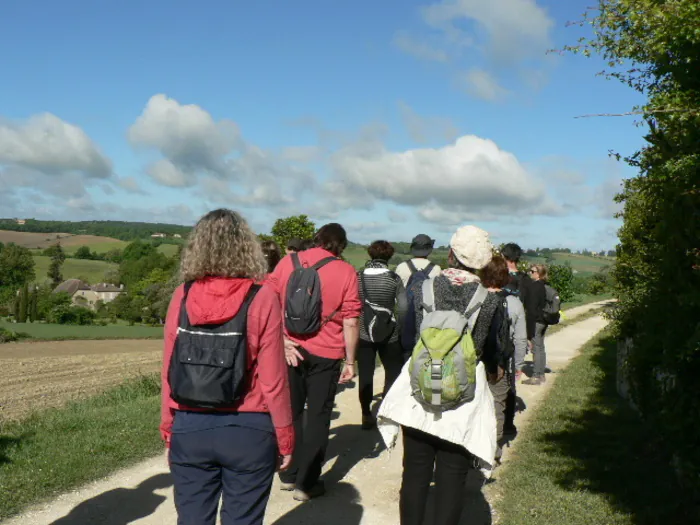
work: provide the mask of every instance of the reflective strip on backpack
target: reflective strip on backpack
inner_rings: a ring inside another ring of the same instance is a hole
[[[442,401],[442,378],[444,361],[440,360],[431,360],[431,391],[432,389],[431,405],[440,406]]]
[[[213,332],[195,331],[189,330],[179,327],[178,326],[177,333],[185,333],[193,335],[219,336],[241,336],[244,334],[241,332],[225,332],[219,333]]]

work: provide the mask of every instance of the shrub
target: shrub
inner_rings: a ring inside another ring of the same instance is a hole
[[[556,264],[552,264],[548,266],[548,271],[549,277],[548,281],[551,286],[556,289],[562,302],[571,301],[575,295],[574,286],[574,275],[570,264],[568,261],[564,264],[560,265]]]
[[[0,344],[5,343],[17,341],[19,338],[15,332],[2,328],[0,328]]]
[[[48,321],[51,323],[73,325],[89,325],[93,324],[97,316],[95,312],[87,308],[80,306],[76,306],[58,305],[49,312]]]

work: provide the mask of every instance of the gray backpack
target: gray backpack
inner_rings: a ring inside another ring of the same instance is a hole
[[[545,286],[545,305],[543,309],[543,319],[547,325],[557,325],[560,321],[560,314],[561,302],[558,291],[546,283]]]
[[[336,313],[331,314],[327,319],[322,320],[322,306],[321,283],[318,270],[327,264],[338,259],[334,257],[326,257],[310,267],[303,267],[297,253],[292,253],[294,268],[287,285],[285,305],[285,323],[288,333],[299,336],[316,334]]]

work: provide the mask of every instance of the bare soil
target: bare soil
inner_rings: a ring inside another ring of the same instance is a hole
[[[121,243],[118,239],[101,236],[87,235],[76,235],[68,233],[46,233],[24,232],[0,230],[0,242],[5,243],[14,243],[20,246],[32,249],[38,248],[43,249],[55,244],[59,239],[63,247],[79,246],[110,242]]]
[[[68,401],[95,394],[121,383],[127,378],[158,371],[162,354],[162,340],[91,340],[87,341],[55,341],[0,344],[0,367],[4,379],[0,383],[0,421],[20,418],[37,409],[61,406]]]

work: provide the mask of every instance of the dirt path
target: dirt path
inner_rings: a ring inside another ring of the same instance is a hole
[[[382,448],[378,431],[364,432],[359,429],[360,414],[356,389],[347,389],[338,395],[336,418],[333,422],[325,474],[329,492],[325,497],[306,504],[296,504],[288,493],[280,492],[275,481],[266,519],[266,525],[362,525],[398,525],[398,496],[401,474],[401,447],[389,452]],[[159,456],[65,495],[47,505],[41,506],[9,521],[4,525],[113,525],[130,523],[145,525],[169,525],[176,522],[171,485],[164,456]],[[595,317],[565,328],[547,339],[549,366],[555,371],[566,365],[582,345],[607,324],[601,317]],[[488,525],[494,522],[489,504],[476,481],[471,479],[467,494],[468,507],[465,511],[465,525]],[[553,382],[554,374],[544,387],[520,386],[518,391],[528,408],[515,422],[521,431],[526,426],[533,407],[537,405]],[[375,387],[381,387],[381,371],[377,372]],[[505,450],[505,462],[516,447]]]

